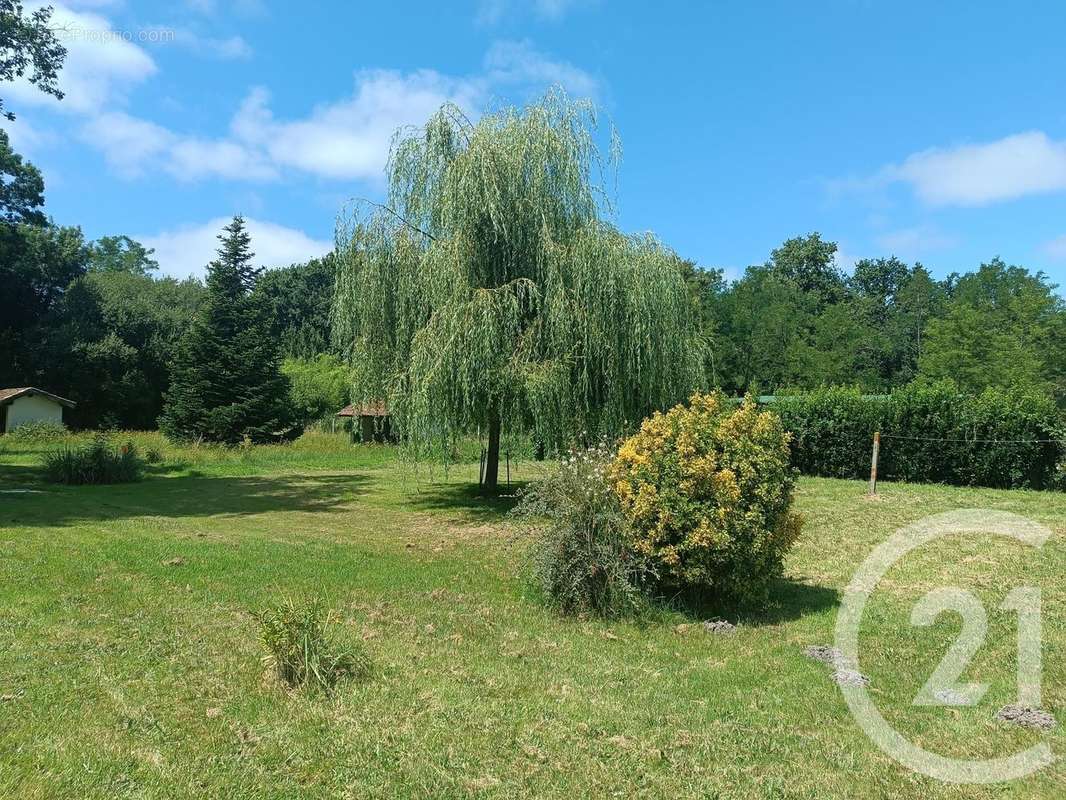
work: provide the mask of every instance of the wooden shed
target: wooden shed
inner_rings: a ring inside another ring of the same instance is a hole
[[[391,431],[391,421],[387,405],[384,401],[380,400],[368,403],[358,404],[350,404],[339,411],[336,416],[340,418],[350,418],[352,422],[351,428],[352,438],[364,442],[377,442],[381,443],[394,441]]]

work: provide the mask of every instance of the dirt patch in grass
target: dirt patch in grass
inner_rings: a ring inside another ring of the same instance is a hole
[[[706,632],[717,635],[733,635],[736,631],[736,626],[728,621],[719,619],[715,620],[709,620],[702,623],[702,627]]]
[[[1049,730],[1055,727],[1057,723],[1053,715],[1041,709],[1015,704],[1010,704],[1000,709],[995,716],[999,720],[1012,723],[1018,726],[1043,730]]]

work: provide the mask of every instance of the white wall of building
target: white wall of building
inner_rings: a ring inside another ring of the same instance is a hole
[[[62,414],[63,408],[60,404],[41,396],[19,396],[7,406],[6,430],[11,431],[20,425],[30,422],[41,421],[50,421],[62,424]]]

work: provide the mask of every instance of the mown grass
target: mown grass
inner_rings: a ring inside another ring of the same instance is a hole
[[[1025,781],[993,786],[949,786],[909,772],[878,750],[860,731],[824,666],[802,656],[805,644],[831,644],[840,592],[869,550],[901,525],[943,510],[978,507],[1010,510],[1049,526],[1056,536],[1038,552],[985,536],[939,542],[892,571],[868,608],[862,639],[862,665],[881,711],[903,732],[932,750],[968,757],[1004,755],[1043,739],[1061,754],[1066,708],[1064,555],[1066,500],[1061,494],[884,485],[879,501],[866,500],[859,482],[801,480],[797,502],[809,522],[765,612],[679,606],[640,622],[567,621],[544,612],[515,576],[517,552],[505,498],[488,503],[471,491],[476,461],[444,472],[401,465],[387,446],[357,447],[322,433],[287,447],[235,451],[168,447],[152,434],[134,441],[139,448],[162,447],[164,459],[141,484],[100,487],[47,486],[38,482],[39,447],[4,444],[0,448],[0,797],[142,797],[394,797],[1051,798],[1061,796],[1066,777],[1061,761]],[[253,614],[284,597],[322,597],[341,617],[340,637],[363,641],[376,669],[371,682],[342,684],[329,694],[287,691],[264,670]],[[988,695],[976,708],[918,708],[911,701],[959,630],[958,618],[947,615],[929,629],[909,626],[910,608],[925,591],[945,584],[973,590],[989,610],[988,640],[963,678],[992,684]],[[992,720],[997,708],[1012,700],[1016,617],[994,609],[1019,584],[1042,586],[1044,610],[1044,706],[1061,721],[1049,734],[1017,729]],[[710,636],[697,623],[719,610],[742,625],[733,636]],[[515,467],[515,480],[536,475],[537,464]]]

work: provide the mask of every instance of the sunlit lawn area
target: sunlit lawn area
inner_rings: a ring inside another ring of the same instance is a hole
[[[393,797],[1050,798],[1064,796],[1066,773],[1061,761],[1026,780],[1006,785],[952,787],[911,773],[876,748],[859,729],[825,666],[804,656],[805,645],[832,643],[839,593],[869,551],[901,525],[952,508],[992,508],[1012,511],[1048,526],[1056,535],[1040,551],[984,535],[933,544],[890,572],[866,612],[860,662],[882,714],[911,739],[942,754],[973,758],[1006,755],[1044,739],[1060,754],[1066,744],[1066,590],[1066,498],[1061,494],[885,484],[878,500],[868,500],[859,482],[801,479],[796,503],[808,521],[768,611],[717,610],[740,627],[731,637],[706,633],[698,623],[717,611],[678,606],[637,624],[563,620],[546,613],[516,575],[518,546],[506,499],[486,503],[470,491],[477,461],[444,472],[402,464],[387,446],[349,446],[343,436],[310,436],[291,446],[232,451],[167,449],[157,436],[141,435],[140,448],[160,447],[165,458],[142,483],[107,487],[55,487],[38,482],[41,445],[0,444],[0,796],[21,798],[144,797]],[[370,682],[341,684],[331,695],[284,691],[264,670],[252,612],[288,597],[322,596],[339,613],[341,636],[364,640],[376,667]],[[954,585],[972,590],[988,608],[989,635],[963,679],[990,683],[986,697],[974,708],[917,707],[910,703],[959,631],[958,617],[946,615],[930,628],[910,627],[910,608],[930,588]],[[1011,587],[1039,585],[1043,593],[1043,706],[1057,716],[1060,726],[1043,734],[994,721],[995,711],[1013,700],[1017,615],[997,608]],[[522,461],[514,478],[532,478],[544,466]]]

